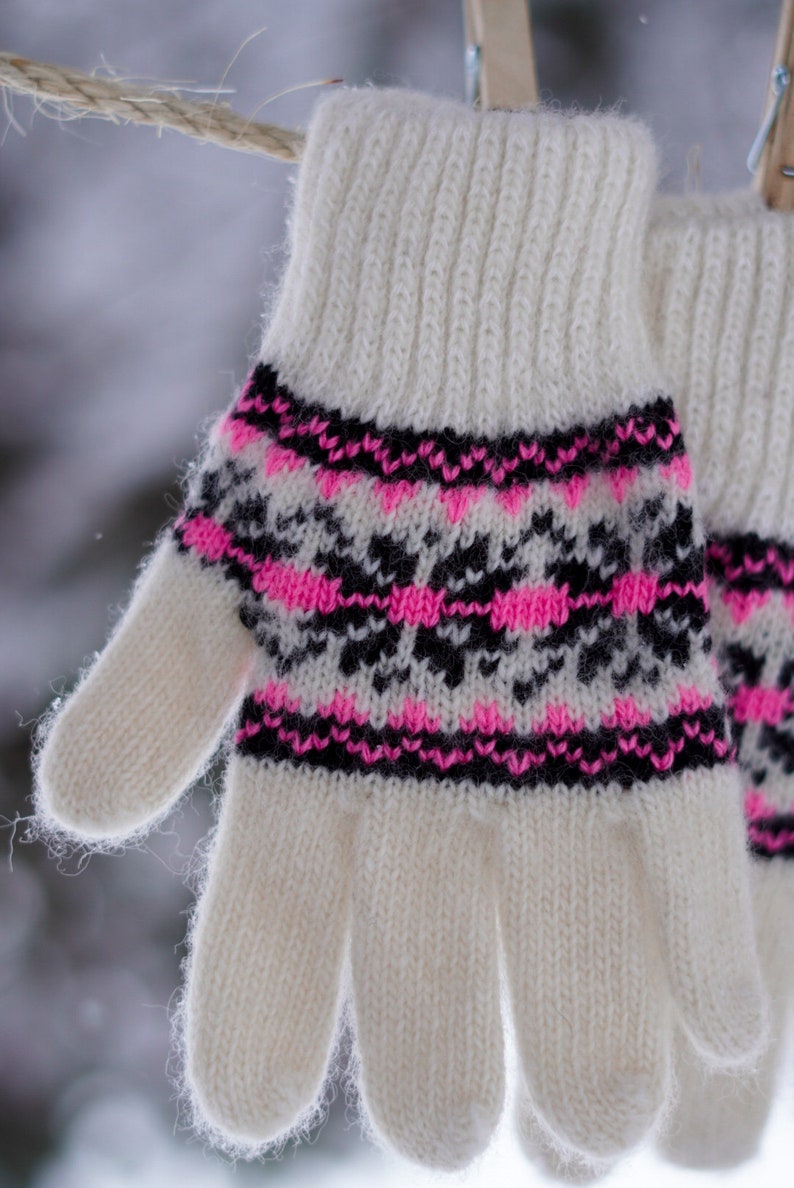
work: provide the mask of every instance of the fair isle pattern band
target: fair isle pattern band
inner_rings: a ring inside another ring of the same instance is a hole
[[[749,846],[757,858],[794,858],[794,549],[787,543],[750,534],[711,539],[707,548],[707,571],[712,588],[715,611],[721,622],[719,657],[720,669],[728,694],[728,707],[738,754],[748,784],[745,799]]]
[[[541,436],[518,434],[492,441],[484,437],[468,437],[446,428],[435,434],[420,434],[407,429],[380,429],[375,425],[302,401],[279,383],[276,372],[266,364],[258,364],[246,384],[226,426],[233,441],[249,441],[266,434],[296,457],[327,469],[365,473],[392,483],[436,482],[447,489],[460,486],[491,487],[506,490],[550,477],[558,482],[599,469],[618,471],[663,460],[669,462],[684,454],[683,442],[671,400],[661,397],[641,409],[633,408],[627,415],[588,428],[584,426]]]
[[[776,811],[765,799],[762,793],[749,789],[745,796],[745,809],[749,847],[751,852],[755,857],[763,859],[782,858],[794,859],[794,811]]]
[[[477,704],[471,719],[461,718],[459,731],[443,733],[424,705],[408,700],[383,728],[373,728],[366,715],[358,713],[349,698],[339,697],[310,716],[301,713],[299,699],[291,698],[283,685],[272,684],[246,698],[235,742],[241,754],[299,760],[308,765],[343,771],[372,770],[391,776],[398,774],[417,779],[431,777],[485,784],[503,783],[517,790],[556,785],[594,787],[613,781],[623,788],[697,765],[710,765],[727,751],[724,711],[691,691],[688,706],[684,697],[671,713],[662,730],[628,698],[599,730],[585,730],[581,719],[575,722],[565,706],[551,706],[530,735],[522,736],[515,732],[512,718],[503,719],[496,706]]]
[[[181,550],[220,570],[240,588],[241,620],[253,632],[268,675],[244,702],[236,738],[239,752],[269,760],[505,788],[621,786],[727,761],[731,750],[710,656],[703,543],[688,494],[691,475],[672,403],[662,398],[600,423],[536,437],[524,434],[494,440],[375,426],[305,402],[279,384],[273,370],[261,364],[213,435],[210,452],[173,530]]]
[[[725,589],[737,594],[748,594],[757,593],[761,599],[767,600],[773,590],[794,596],[794,547],[775,540],[763,539],[753,532],[748,534],[714,538],[708,544],[706,556],[708,574]]]

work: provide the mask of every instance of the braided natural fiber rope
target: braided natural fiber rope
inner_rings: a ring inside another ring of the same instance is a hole
[[[134,122],[170,128],[199,139],[241,151],[259,153],[287,161],[300,160],[305,138],[302,132],[249,120],[237,114],[225,103],[188,101],[169,90],[139,87],[117,80],[102,78],[73,69],[35,61],[9,53],[0,53],[0,86],[16,92],[30,94],[44,101],[51,101],[119,122]]]

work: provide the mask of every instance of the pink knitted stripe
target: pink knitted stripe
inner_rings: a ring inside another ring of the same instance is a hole
[[[675,457],[669,464],[663,464],[660,469],[662,476],[669,480],[673,480],[684,491],[688,490],[692,482],[692,468],[688,455],[684,454]]]
[[[444,618],[452,616],[490,618],[491,628],[528,631],[563,625],[574,610],[596,606],[610,607],[614,617],[637,613],[650,614],[658,602],[670,596],[692,595],[706,602],[705,582],[680,584],[660,581],[657,575],[642,572],[630,573],[613,579],[611,590],[570,597],[567,584],[517,587],[507,591],[497,591],[491,601],[484,603],[459,599],[447,600],[447,590],[416,585],[392,586],[387,593],[341,594],[342,578],[314,574],[269,557],[260,562],[235,545],[231,532],[213,520],[200,514],[178,524],[185,544],[212,562],[230,559],[251,571],[253,589],[290,610],[317,611],[325,615],[350,606],[371,607],[385,612],[390,622],[433,628]]]
[[[728,705],[734,719],[739,723],[753,722],[777,726],[794,711],[794,700],[788,690],[770,686],[752,685],[739,685],[730,697]]]
[[[235,408],[242,414],[252,412],[263,416],[272,412],[279,418],[278,441],[284,443],[296,438],[314,437],[332,464],[354,459],[362,452],[371,454],[386,476],[402,467],[410,466],[420,458],[438,473],[439,481],[453,483],[479,463],[483,465],[493,485],[502,485],[523,460],[543,467],[550,476],[557,474],[563,467],[581,459],[586,463],[588,456],[617,453],[621,443],[634,442],[645,447],[655,440],[661,451],[670,451],[680,434],[680,424],[674,417],[666,420],[664,428],[631,416],[613,425],[614,438],[610,441],[599,434],[593,436],[586,430],[576,436],[571,446],[556,448],[552,457],[537,441],[521,441],[514,455],[507,456],[489,455],[487,446],[474,444],[455,462],[450,461],[442,441],[429,437],[422,439],[416,450],[395,455],[390,440],[376,432],[367,431],[362,439],[348,441],[329,431],[331,419],[316,413],[306,420],[296,419],[291,401],[277,391],[267,397],[255,391],[253,381],[248,379]],[[675,477],[680,483],[685,475],[680,471]]]
[[[234,556],[247,557],[241,550],[234,550],[232,533],[222,525],[210,518],[200,514],[187,519],[181,515],[175,523],[175,529],[181,529],[183,542],[201,556],[214,563]]]
[[[510,516],[517,516],[533,491],[532,483],[509,487],[495,492],[492,485],[439,486],[436,497],[443,506],[451,523],[457,523],[486,495],[494,495],[497,502]],[[592,488],[600,498],[605,491],[618,503],[622,503],[638,476],[638,468],[619,467],[595,475],[596,485],[592,487],[592,476],[583,473],[557,483],[551,475],[551,489],[562,497],[571,509],[577,508],[587,490]],[[308,466],[307,459],[293,449],[270,438],[264,459],[264,471],[269,478],[283,471],[288,473]],[[402,479],[392,483],[386,479],[374,479],[374,486],[385,515],[391,513],[405,500],[413,498],[421,491],[423,484]],[[333,498],[338,492],[361,481],[364,477],[360,471],[314,466],[312,470],[319,492],[327,499]],[[268,437],[266,433],[230,415],[225,418],[221,426],[232,452],[238,452],[262,437]],[[691,468],[688,457],[684,455],[659,468],[662,478],[686,491],[691,483]],[[443,467],[441,477],[446,480],[456,477],[459,467]],[[502,473],[491,470],[490,478]],[[505,474],[516,468],[507,466]],[[400,461],[412,461],[410,456]]]
[[[744,810],[746,819],[750,822],[762,822],[774,817],[779,814],[781,810],[765,798],[762,792],[756,788],[750,787],[745,789],[744,800]]]
[[[751,618],[756,612],[768,604],[772,595],[770,591],[751,591],[745,592],[719,586],[719,597],[730,613],[733,622],[737,625],[741,625]]]
[[[761,792],[754,788],[746,790],[744,805],[748,836],[752,843],[768,854],[778,853],[794,846],[794,829],[779,828],[773,829],[768,827],[769,823],[781,815],[781,810],[769,803]]]
[[[471,747],[454,747],[449,750],[423,744],[421,737],[406,734],[394,742],[381,741],[374,744],[352,737],[349,725],[333,724],[326,736],[313,732],[306,735],[283,724],[284,711],[265,711],[259,721],[249,721],[235,733],[235,741],[238,745],[254,737],[264,728],[275,731],[279,742],[289,747],[295,756],[325,749],[333,740],[369,767],[383,760],[398,761],[403,754],[418,753],[420,759],[432,765],[442,772],[455,765],[471,763],[477,756],[486,756],[491,763],[503,766],[511,776],[519,776],[552,760],[561,760],[574,766],[585,776],[596,776],[622,757],[634,755],[641,759],[648,759],[655,771],[661,773],[670,769],[687,742],[697,740],[722,760],[730,749],[725,741],[717,738],[713,729],[705,729],[697,722],[683,724],[684,736],[667,740],[662,750],[655,750],[651,741],[640,742],[637,734],[619,735],[616,747],[604,748],[595,759],[584,760],[582,747],[573,738],[547,739],[542,751],[512,747],[500,749],[494,738],[475,738]]]
[[[794,829],[775,832],[765,829],[754,823],[749,823],[747,829],[748,837],[752,843],[769,854],[777,853],[794,846]]]
[[[272,680],[251,694],[257,706],[273,713],[284,712],[335,720],[336,724],[365,726],[371,723],[370,712],[358,706],[355,693],[337,689],[331,699],[302,709],[300,696],[291,690],[287,682]],[[496,701],[484,702],[477,700],[469,714],[460,713],[457,726],[463,733],[488,738],[512,733],[515,728],[515,716],[505,714]],[[440,730],[443,716],[440,709],[432,709],[425,700],[407,696],[399,708],[390,710],[387,716],[388,725],[412,735],[435,734]],[[585,733],[585,718],[565,703],[551,702],[545,706],[541,715],[532,721],[532,734],[557,738]],[[602,713],[601,724],[606,729],[628,732],[652,723],[651,708],[641,708],[632,695],[623,698],[615,697],[611,711]],[[693,686],[680,685],[675,700],[666,705],[663,719],[694,716],[713,707],[712,697]]]
[[[755,557],[745,554],[737,561],[733,549],[716,540],[709,544],[709,555],[723,565],[724,581],[733,582],[749,576],[755,577],[770,570],[774,572],[784,586],[794,586],[794,561],[787,557],[773,544],[768,544],[763,557]]]

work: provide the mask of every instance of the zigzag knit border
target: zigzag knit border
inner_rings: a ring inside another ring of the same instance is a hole
[[[451,733],[388,725],[377,730],[363,716],[336,715],[331,707],[310,715],[299,713],[292,705],[269,705],[265,690],[252,692],[242,706],[235,742],[237,753],[339,771],[377,771],[384,775],[413,779],[439,778],[526,791],[542,786],[597,788],[616,783],[625,790],[639,782],[668,777],[693,768],[712,767],[730,758],[731,746],[725,735],[725,718],[721,707],[704,708],[667,717],[664,721],[626,729],[570,730],[550,736],[535,734],[522,737],[509,730],[496,735],[473,729]]]
[[[706,554],[707,574],[711,579],[734,592],[743,593],[763,593],[775,590],[794,593],[794,547],[782,541],[771,538],[763,538],[754,533],[716,537],[708,543]]]
[[[597,471],[650,466],[675,460],[686,452],[671,399],[661,396],[644,406],[632,406],[625,415],[609,418],[592,426],[578,425],[566,431],[534,436],[519,432],[495,439],[462,435],[441,426],[433,433],[418,433],[406,428],[382,427],[300,399],[278,381],[276,370],[262,362],[253,370],[225,424],[228,432],[253,440],[262,433],[319,467],[363,473],[391,482],[433,482],[443,487],[482,486],[502,490],[540,480],[566,481],[575,476]]]
[[[775,858],[794,859],[794,812],[778,810],[768,804],[762,794],[756,789],[749,789],[745,797],[745,814],[747,821],[747,832],[750,851],[756,858],[769,860]]]

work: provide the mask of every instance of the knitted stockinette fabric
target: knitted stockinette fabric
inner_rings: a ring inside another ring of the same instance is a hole
[[[790,215],[768,211],[758,195],[745,193],[720,197],[661,201],[654,212],[646,253],[652,329],[669,374],[681,396],[680,410],[697,479],[709,539],[707,553],[714,637],[742,772],[749,848],[754,857],[754,897],[760,959],[773,1010],[770,1040],[756,1074],[741,1081],[706,1074],[682,1041],[678,1064],[681,1099],[665,1140],[665,1150],[672,1159],[694,1166],[726,1167],[749,1158],[756,1153],[772,1103],[794,991],[794,931],[790,925],[794,896],[794,224]]]
[[[335,1037],[348,943],[362,1096],[374,1131],[406,1156],[429,1166],[461,1167],[486,1146],[502,1108],[504,1069],[499,967],[506,969],[524,1084],[539,1117],[577,1151],[607,1158],[638,1141],[659,1114],[667,1090],[669,1029],[675,1016],[704,1057],[719,1063],[745,1059],[759,1046],[763,1023],[745,870],[739,791],[708,632],[702,527],[693,507],[690,469],[673,403],[659,388],[641,310],[641,253],[654,174],[654,151],[643,127],[612,115],[479,112],[422,96],[369,90],[334,93],[319,104],[310,127],[291,217],[291,256],[257,364],[229,412],[217,422],[180,514],[142,578],[129,610],[103,656],[56,717],[38,763],[41,818],[84,838],[118,837],[154,822],[206,763],[232,714],[236,723],[224,801],[192,937],[185,1015],[186,1069],[197,1122],[218,1139],[247,1149],[281,1136],[316,1106]]]

